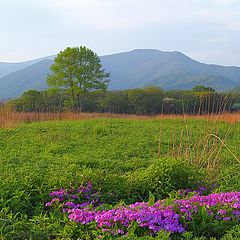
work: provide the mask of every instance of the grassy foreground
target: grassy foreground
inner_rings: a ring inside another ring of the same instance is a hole
[[[240,164],[238,158],[240,154],[239,144],[240,140],[240,125],[221,122],[198,120],[146,120],[108,119],[93,119],[78,121],[62,121],[42,122],[27,124],[22,123],[16,128],[0,129],[0,234],[3,239],[92,239],[91,234],[82,235],[86,230],[79,231],[79,223],[72,222],[57,209],[51,210],[44,205],[49,199],[49,193],[57,189],[65,189],[76,188],[91,181],[95,189],[101,193],[101,201],[106,204],[130,204],[140,201],[149,201],[149,195],[156,199],[173,198],[179,189],[196,189],[198,183],[202,181],[208,186],[217,185],[215,192],[228,191],[240,191]],[[232,239],[239,230],[235,226],[236,230],[228,228],[222,233],[231,237],[225,239]],[[186,234],[178,239],[193,239],[204,234],[204,230],[197,235],[193,233]],[[159,239],[163,239],[162,235]]]

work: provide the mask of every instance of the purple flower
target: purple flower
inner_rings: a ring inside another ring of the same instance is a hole
[[[52,202],[48,202],[44,205],[47,206],[51,206],[55,203],[59,203],[60,199],[59,201],[59,198],[54,198],[50,201]]]
[[[233,210],[232,213],[233,215],[240,216],[240,211],[238,210]]]
[[[65,192],[65,190],[63,189],[59,189],[59,190],[51,192],[49,195],[51,196],[49,197],[56,197],[60,198],[64,196]]]
[[[48,202],[44,205],[47,207],[52,205],[52,203],[50,202]]]
[[[78,195],[72,195],[71,198],[73,199],[77,199],[78,197]]]
[[[44,205],[47,206],[51,206],[58,202],[62,207],[63,211],[67,213],[70,220],[85,225],[91,223],[95,224],[97,230],[99,230],[108,235],[119,236],[117,235],[127,236],[128,232],[128,227],[134,223],[138,223],[138,227],[147,231],[148,235],[155,236],[159,231],[163,230],[168,232],[171,234],[183,233],[194,217],[198,215],[200,209],[206,212],[210,218],[214,218],[220,221],[240,220],[240,192],[215,193],[203,197],[200,192],[206,190],[200,187],[198,191],[191,198],[188,194],[190,190],[186,190],[182,196],[183,199],[178,199],[171,201],[171,205],[167,200],[161,200],[150,206],[147,202],[139,202],[126,206],[122,206],[108,210],[97,210],[96,206],[99,206],[99,194],[95,192],[92,192],[92,184],[89,182],[86,186],[82,186],[76,191],[72,189],[70,197],[64,189],[57,190],[51,193],[52,200]],[[185,226],[182,225],[182,220],[185,220]]]
[[[231,218],[229,217],[224,217],[223,220],[226,221],[231,220]]]
[[[218,213],[219,215],[223,215],[227,214],[227,211],[225,210],[219,210]]]
[[[67,202],[63,204],[63,206],[72,208],[76,207],[76,204],[72,202]]]

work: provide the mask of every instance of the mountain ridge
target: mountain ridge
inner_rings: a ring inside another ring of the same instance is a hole
[[[111,80],[109,86],[109,90],[119,90],[150,86],[158,86],[167,90],[184,89],[190,89],[197,85],[204,85],[213,87],[218,90],[222,91],[231,89],[240,85],[240,67],[234,66],[224,66],[213,64],[207,64],[199,62],[178,51],[167,52],[154,49],[136,49],[132,51],[106,55],[100,57],[102,62],[103,67],[106,71],[111,72]],[[42,90],[47,88],[46,77],[50,72],[50,67],[53,62],[54,55],[47,57],[14,64],[27,65],[17,70],[12,72],[0,77],[0,98],[11,98],[19,96],[25,91],[29,89],[34,88],[38,90]],[[4,63],[0,63],[0,76],[2,67]]]
[[[50,73],[50,66],[51,66],[53,62],[54,61],[49,59],[45,59],[38,62],[37,62],[25,68],[9,74],[1,78],[0,79],[0,98],[4,99],[16,97],[20,96],[24,91],[31,89],[43,90],[47,88],[47,84],[45,80],[46,76]]]
[[[55,55],[50,55],[50,56],[38,58],[31,60],[16,62],[0,62],[0,78],[17,71],[29,66],[33,65],[33,64],[41,61],[47,59],[54,59]]]

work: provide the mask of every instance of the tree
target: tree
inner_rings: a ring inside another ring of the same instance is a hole
[[[64,90],[65,94],[70,95],[71,103],[75,111],[83,111],[83,98],[85,93],[89,91],[98,90],[106,90],[109,82],[110,73],[105,72],[105,71],[102,67],[101,61],[97,54],[92,51],[92,50],[83,46],[71,48],[69,47],[64,50],[60,52],[54,60],[54,63],[51,67],[52,74],[47,77],[48,86]]]
[[[98,101],[98,102],[97,106],[99,111],[102,112],[107,112],[112,113],[123,114],[127,113],[128,107],[128,97],[126,92],[124,91],[107,91],[109,92],[105,92],[103,96],[102,95]]]
[[[27,112],[36,111],[41,111],[41,108],[44,103],[43,98],[42,100],[41,92],[36,90],[28,90],[23,93],[21,97],[23,106],[23,110]]]
[[[207,87],[198,85],[199,86],[196,86],[193,88],[192,89],[193,92],[215,92],[215,89],[211,87]]]
[[[197,97],[195,106],[198,113],[199,114],[209,114],[213,112],[214,106],[215,101],[216,103],[216,98],[217,94],[214,88],[210,87],[201,86],[197,86],[192,89],[192,90],[196,96]]]

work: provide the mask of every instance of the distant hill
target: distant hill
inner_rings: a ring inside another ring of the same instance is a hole
[[[110,89],[118,89],[142,87],[147,86],[159,86],[165,89],[171,90],[174,89],[190,89],[197,85],[206,85],[211,86],[219,90],[225,90],[230,89],[237,85],[240,85],[240,67],[226,67],[214,65],[203,64],[192,59],[179,52],[164,52],[157,50],[147,50],[134,50],[129,52],[111,55],[102,57],[102,61],[105,68],[111,72],[111,78]]]
[[[54,59],[54,56],[47,56],[49,57],[45,57],[28,61],[16,63],[12,63],[0,62],[0,78],[14,72],[25,68],[33,64],[41,61],[47,59]]]
[[[50,67],[54,61],[49,59],[45,59],[31,65],[25,68],[7,75],[1,78],[0,79],[0,98],[3,99],[11,98],[19,96],[25,91],[31,89],[35,89],[42,90],[47,88],[46,77],[50,72]]]
[[[197,85],[201,85],[210,86],[218,90],[224,91],[240,86],[240,67],[228,67],[216,65],[200,63],[179,52],[167,52],[151,49],[139,49],[128,52],[104,56],[100,57],[104,68],[111,73],[111,79],[109,89],[113,90],[135,88],[149,86],[158,86],[168,90],[181,89],[190,89]],[[0,63],[0,75],[5,74],[0,79],[0,98],[9,98],[18,96],[26,90],[31,89],[43,89],[47,88],[46,79],[46,75],[50,72],[49,68],[53,61],[53,56],[43,59],[35,60],[32,62],[15,63],[13,66],[9,63]],[[6,74],[8,70],[11,74]]]

